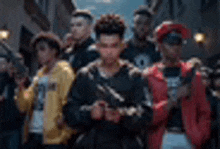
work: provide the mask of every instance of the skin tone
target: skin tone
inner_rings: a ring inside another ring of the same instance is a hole
[[[120,55],[123,50],[124,50],[125,46],[124,42],[122,40],[119,36],[118,34],[109,35],[103,34],[101,34],[99,41],[97,45],[97,47],[99,51],[101,59],[101,62],[99,68],[107,74],[108,74],[111,76],[115,73],[120,69],[119,60],[120,62]]]
[[[171,45],[167,43],[162,43],[160,46],[162,52],[163,58],[163,60],[162,60],[165,65],[169,65],[173,66],[178,62],[179,62],[181,55],[182,49],[182,45]]]
[[[97,47],[99,51],[101,59],[101,61],[98,67],[99,67],[101,71],[105,72],[108,76],[112,76],[117,72],[119,71],[120,67],[120,54],[123,50],[125,47],[125,45],[123,41],[119,36],[118,34],[109,35],[103,34],[101,34],[99,41],[98,39]],[[92,119],[97,120],[101,120],[103,117],[106,121],[110,121],[114,123],[118,123],[120,119],[120,115],[118,110],[114,110],[108,107],[108,104],[104,101],[97,101],[94,105],[91,111],[91,115]]]
[[[47,43],[48,42],[43,41],[39,42],[36,46],[36,47],[38,58],[39,63],[43,66],[46,66],[47,68],[46,74],[44,75],[48,75],[51,71],[52,69],[55,65],[58,60],[57,55],[56,57],[57,52],[56,49],[51,49]]]
[[[134,36],[133,41],[136,46],[146,46],[146,39],[150,32],[151,28],[151,24],[152,20],[148,17],[144,15],[135,15],[134,20]]]
[[[39,41],[41,42],[37,43],[35,49],[37,50],[38,60],[38,61],[42,66],[46,66],[47,69],[45,73],[43,74],[46,76],[50,75],[55,65],[58,60],[57,55],[56,57],[57,53],[57,50],[55,49],[51,49],[48,44],[48,43],[44,41]],[[57,120],[58,126],[58,127],[62,127],[64,124],[64,120],[65,119],[61,118]],[[21,79],[23,80],[18,80],[15,82],[19,82],[21,90],[22,89],[24,89],[24,85],[23,84],[25,80],[26,79]]]
[[[171,45],[167,43],[163,43],[158,46],[160,46],[163,57],[162,58],[162,62],[163,62],[165,66],[174,67],[175,67],[178,62],[179,62],[181,55],[182,49],[182,45]],[[186,85],[179,87],[178,91],[177,92],[177,99],[182,99],[180,98],[185,97],[190,94],[189,86],[187,83]],[[172,100],[168,100],[168,104],[167,108],[169,111],[172,107],[177,106],[177,103],[179,103]]]
[[[70,30],[73,36],[73,40],[77,43],[80,44],[90,37],[92,32],[92,24],[90,24],[88,20],[83,17],[79,16],[77,17],[72,17],[71,21],[70,22]]]

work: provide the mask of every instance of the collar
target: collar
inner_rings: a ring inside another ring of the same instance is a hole
[[[160,62],[160,63],[155,64],[156,70],[154,73],[154,75],[157,79],[161,80],[166,81],[166,79],[163,75],[163,72],[164,68],[168,67],[170,66],[165,66],[164,63]],[[174,67],[181,67],[181,71],[182,77],[185,77],[188,71],[188,70],[192,68],[190,64],[191,63],[185,63],[182,61],[180,61],[174,65],[171,66]]]
[[[80,44],[76,44],[74,47],[74,49],[84,49],[87,48],[87,47],[95,42],[94,39],[93,40],[90,36],[89,38],[85,40],[85,41]],[[80,50],[80,51],[81,51],[82,50]]]

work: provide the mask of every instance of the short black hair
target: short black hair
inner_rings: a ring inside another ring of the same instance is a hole
[[[139,8],[135,10],[134,11],[134,16],[139,15],[143,15],[149,17],[147,18],[152,18],[153,14],[149,11],[149,7],[144,5],[140,5],[142,6],[139,6]]]
[[[94,18],[92,14],[91,15],[91,11],[87,10],[80,10],[78,9],[72,12],[72,17],[82,17],[86,19],[87,21],[88,19],[88,23],[91,24],[93,23]]]
[[[104,14],[106,15],[101,15],[100,19],[96,21],[95,28],[95,32],[97,40],[98,39],[100,38],[100,34],[110,34],[108,35],[115,34],[119,34],[119,37],[122,38],[124,37],[125,29],[126,31],[126,26],[124,20],[125,19],[122,19],[120,15],[116,14]]]
[[[42,41],[45,41],[51,49],[56,49],[57,51],[57,56],[59,56],[61,51],[62,43],[62,42],[59,37],[60,36],[58,36],[55,34],[51,32],[41,32],[39,33],[33,37],[32,41],[31,42],[31,47],[35,50],[37,44]]]

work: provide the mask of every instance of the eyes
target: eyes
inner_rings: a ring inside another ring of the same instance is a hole
[[[103,43],[99,43],[98,46],[102,48],[118,48],[122,46],[122,43],[118,43],[110,45],[108,45]]]

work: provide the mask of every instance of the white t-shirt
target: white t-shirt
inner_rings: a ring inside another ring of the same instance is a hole
[[[46,76],[41,78],[40,78],[38,82],[38,98],[35,102],[34,105],[34,109],[32,118],[29,126],[30,126],[29,132],[34,133],[43,134],[43,121],[44,123],[43,116],[44,104],[47,99],[48,82],[48,77]]]

